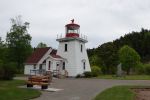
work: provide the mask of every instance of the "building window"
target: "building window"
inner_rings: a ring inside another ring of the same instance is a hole
[[[83,50],[83,45],[81,43],[81,53]]]
[[[51,61],[49,61],[48,68],[49,71],[51,67]]]
[[[33,67],[34,71],[36,69],[36,65],[34,65]]]
[[[66,52],[68,48],[67,49],[67,44],[65,44],[65,52]]]
[[[83,68],[85,71],[85,62],[83,62]]]
[[[40,64],[39,69],[40,70],[42,70],[42,64]]]
[[[63,62],[63,68],[61,69],[65,70],[65,62]]]
[[[59,66],[59,63],[57,63],[56,66]]]

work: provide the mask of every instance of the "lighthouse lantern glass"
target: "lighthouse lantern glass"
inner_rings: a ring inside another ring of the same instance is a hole
[[[68,28],[67,33],[79,33],[79,30],[77,29],[69,29]]]

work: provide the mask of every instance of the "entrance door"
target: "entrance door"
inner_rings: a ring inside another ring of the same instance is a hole
[[[40,64],[39,69],[40,70],[42,70],[42,64]]]
[[[39,74],[42,74],[43,70],[42,65],[41,63],[39,66]]]
[[[51,61],[49,61],[48,68],[49,71],[51,68]]]
[[[56,63],[56,70],[58,70],[59,72],[60,68],[60,64],[58,63]]]

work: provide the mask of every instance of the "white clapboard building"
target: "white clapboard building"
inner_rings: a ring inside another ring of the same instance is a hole
[[[66,25],[65,28],[66,32],[64,37],[60,36],[61,37],[57,37],[56,41],[60,42],[59,43],[58,50],[55,50],[50,47],[44,48],[40,48],[36,49],[33,53],[27,60],[25,63],[24,72],[26,75],[32,74],[32,71],[37,70],[42,70],[49,71],[53,72],[57,70],[59,73],[63,73],[65,69],[66,72],[67,70],[68,76],[74,77],[79,74],[81,74],[87,71],[91,71],[86,49],[85,44],[86,43],[88,42],[86,37],[79,34],[80,27],[79,25],[74,23],[74,20],[72,20],[71,23]]]

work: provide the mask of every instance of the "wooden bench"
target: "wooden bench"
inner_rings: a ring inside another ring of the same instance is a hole
[[[47,89],[50,82],[50,77],[48,76],[29,76],[28,80],[27,81],[27,87],[33,87],[33,85],[40,85],[41,87],[41,89]]]

